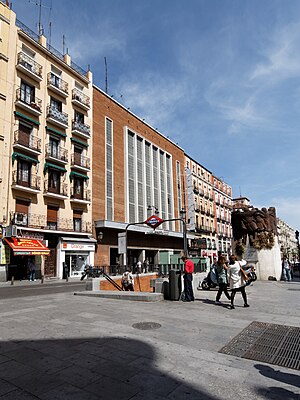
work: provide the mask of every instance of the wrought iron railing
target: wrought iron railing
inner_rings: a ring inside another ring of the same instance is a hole
[[[19,101],[29,106],[32,110],[37,110],[35,111],[41,112],[42,106],[42,102],[40,99],[33,95],[26,92],[27,91],[21,88],[18,88],[16,91],[16,101]]]
[[[90,136],[90,126],[81,122],[79,122],[75,120],[73,120],[72,123],[72,129],[73,131],[77,131],[86,135]]]
[[[91,201],[91,191],[86,189],[85,189],[81,191],[77,191],[79,190],[75,187],[71,187],[71,198],[74,199],[87,201]]]
[[[38,76],[41,78],[42,78],[42,66],[30,57],[24,53],[23,52],[19,52],[18,54],[17,61],[17,65],[21,65],[29,71]]]
[[[76,88],[75,87],[72,91],[72,100],[76,100],[82,104],[87,107],[90,107],[90,97],[89,97]]]
[[[53,147],[49,142],[45,147],[45,151],[46,157],[52,157],[56,159],[61,161],[68,162],[68,150],[62,147],[63,146]]]
[[[71,156],[71,166],[79,166],[88,169],[90,169],[90,158],[82,156],[82,155],[77,153],[73,153]]]
[[[41,188],[41,179],[40,177],[35,175],[36,174],[29,174],[24,171],[20,170],[14,170],[12,174],[12,184],[15,185],[22,186],[22,187],[36,190],[40,190]]]
[[[54,183],[48,179],[47,178],[44,182],[44,193],[50,193],[63,196],[68,196],[68,184],[63,182],[58,182]]]
[[[35,136],[30,135],[27,133],[19,129],[14,132],[14,145],[18,144],[28,148],[36,151],[41,152],[41,139]]]
[[[47,118],[52,118],[61,123],[65,125],[68,125],[68,114],[64,112],[60,111],[56,108],[50,105],[48,105],[47,108]]]
[[[47,76],[47,84],[53,86],[67,94],[68,94],[68,83],[57,76],[51,72],[49,72]]]

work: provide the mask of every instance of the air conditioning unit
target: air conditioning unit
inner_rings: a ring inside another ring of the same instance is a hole
[[[27,226],[27,214],[21,213],[16,212],[14,215],[13,222],[13,224],[17,225],[26,226]]]

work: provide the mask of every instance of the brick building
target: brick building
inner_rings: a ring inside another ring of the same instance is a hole
[[[183,250],[183,244],[182,221],[170,221],[162,224],[154,230],[143,223],[150,215],[156,215],[164,220],[181,218],[180,211],[185,208],[185,158],[184,151],[177,145],[143,121],[100,89],[94,86],[93,92],[93,219],[95,226],[94,234],[98,241],[97,250],[95,256],[95,265],[107,265],[124,264],[125,260],[118,254],[118,234],[124,232],[128,226],[127,239],[127,263],[134,266],[139,259],[142,263],[147,258],[150,264],[159,264],[177,262]],[[142,224],[127,226],[138,222]]]

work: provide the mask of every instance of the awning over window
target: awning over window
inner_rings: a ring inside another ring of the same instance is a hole
[[[26,239],[11,237],[7,238],[5,238],[6,243],[12,248],[14,255],[49,255],[50,251],[41,241],[33,239]]]
[[[73,171],[71,172],[70,173],[70,181],[71,179],[71,182],[74,177],[77,178],[75,177],[81,178],[87,180],[89,179],[89,177],[83,174]]]
[[[51,128],[47,126],[46,125],[46,130],[50,132],[58,135],[64,137],[68,136],[64,133],[55,129]]]
[[[15,111],[15,115],[18,117],[23,118],[23,119],[36,125],[40,125],[40,122],[37,121],[17,111]]]
[[[86,143],[82,141],[75,138],[71,138],[71,142],[78,144],[84,147],[88,147],[89,145]]]
[[[39,163],[39,161],[35,158],[28,156],[18,152],[14,152],[12,155],[12,162],[13,164],[16,158],[20,158],[27,161],[31,162],[35,164]]]
[[[63,167],[50,163],[45,163],[44,166],[44,173],[45,175],[46,171],[49,167],[65,173],[67,170]]]

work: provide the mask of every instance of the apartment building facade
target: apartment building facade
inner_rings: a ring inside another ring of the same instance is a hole
[[[278,240],[280,248],[281,258],[285,257],[291,262],[298,262],[299,253],[298,244],[295,231],[293,228],[280,218],[277,218],[277,224]]]
[[[211,263],[214,257],[217,257],[219,252],[230,254],[231,250],[232,235],[231,228],[231,217],[232,191],[230,186],[217,177],[210,171],[198,162],[186,155],[186,174],[188,206],[188,230],[195,233],[195,237],[191,242],[190,255],[209,258]]]
[[[231,214],[233,206],[232,191],[231,186],[227,184],[224,180],[217,177],[218,176],[213,175],[212,179],[213,183],[215,207],[215,211],[217,244],[218,250],[223,253],[231,254],[232,250],[232,242],[233,238],[231,220]]]
[[[94,86],[93,95],[93,219],[95,226],[94,234],[98,241],[95,261],[95,265],[110,265],[125,264],[133,266],[139,261],[143,262],[148,259],[149,264],[177,263],[184,249],[183,236],[183,224],[180,220],[184,215],[181,211],[186,211],[185,190],[185,155],[182,149],[131,112],[100,89]],[[127,255],[119,252],[119,234],[127,233]],[[154,229],[144,223],[150,215],[166,221]]]
[[[92,137],[92,75],[90,71],[84,71],[73,62],[68,54],[62,54],[50,45],[45,36],[36,34],[16,18],[16,14],[5,4],[0,2],[1,37],[0,50],[1,75],[0,80],[0,143],[1,161],[0,194],[0,221],[4,238],[1,242],[1,280],[25,277],[28,257],[33,258],[38,273],[42,275],[62,277],[66,271],[72,276],[79,275],[84,263],[94,263],[95,241],[91,239],[92,229],[91,197],[92,189],[91,173]]]

